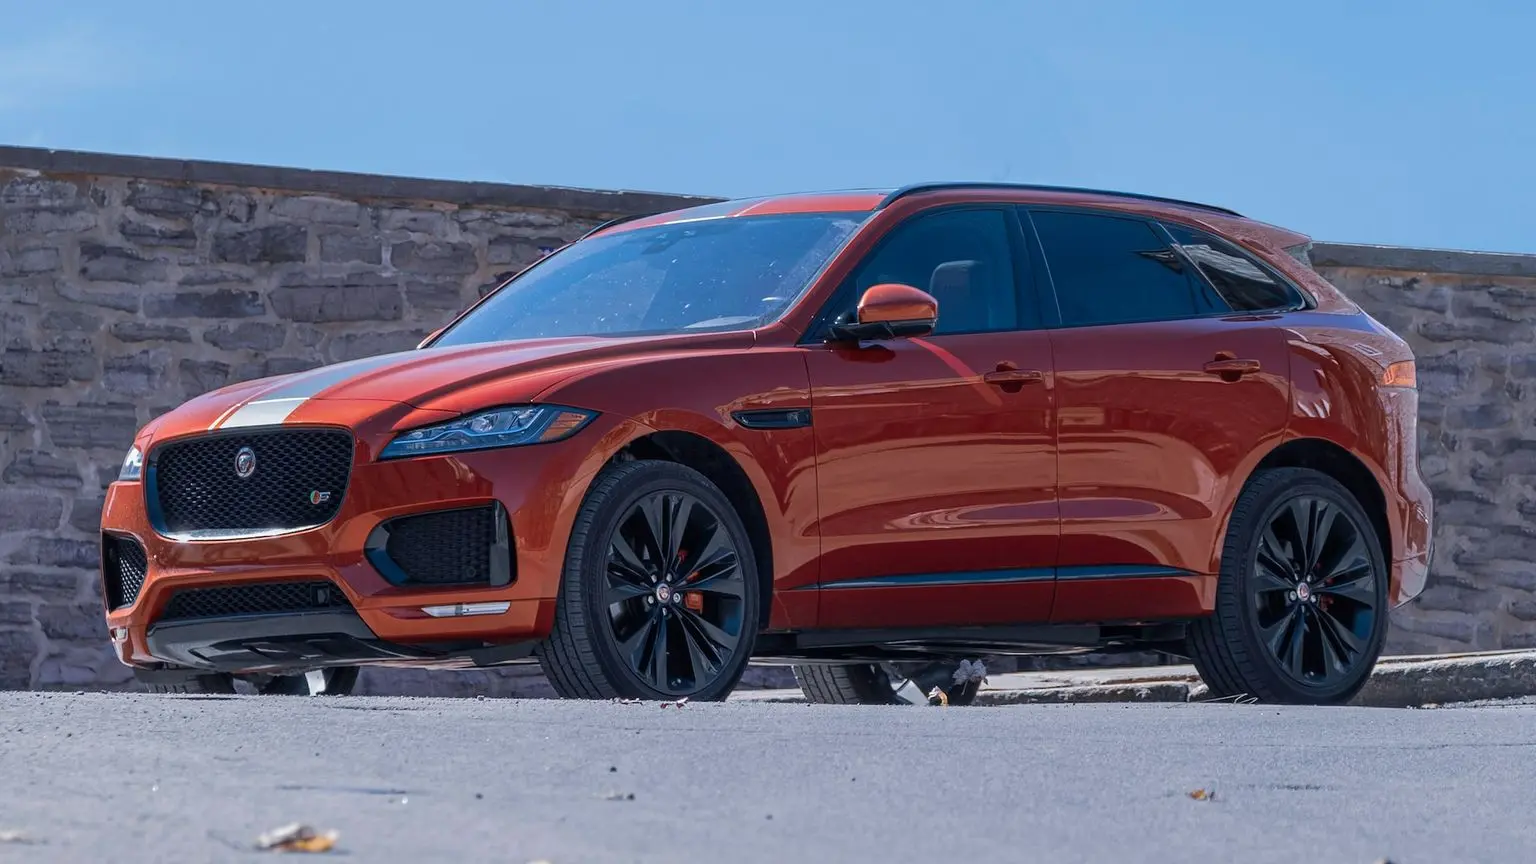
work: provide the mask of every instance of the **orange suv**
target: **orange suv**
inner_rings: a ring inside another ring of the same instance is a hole
[[[808,194],[721,203],[608,223],[521,272],[412,350],[227,387],[195,398],[142,428],[109,493],[102,521],[104,612],[119,655],[152,690],[232,692],[238,679],[269,693],[348,693],[367,663],[462,668],[537,661],[564,697],[722,700],[752,661],[790,665],[812,702],[971,701],[987,656],[1147,650],[1190,658],[1214,694],[1303,703],[1342,703],[1360,689],[1381,651],[1390,609],[1423,590],[1430,554],[1432,503],[1417,466],[1415,364],[1409,348],[1306,265],[1306,237],[1215,207],[1140,195],[1021,185],[925,184],[893,191]]]

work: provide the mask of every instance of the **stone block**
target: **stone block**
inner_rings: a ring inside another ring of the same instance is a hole
[[[178,366],[179,379],[185,393],[190,398],[225,386],[231,382],[231,366],[220,361],[183,359]]]
[[[51,531],[58,527],[63,515],[65,501],[59,494],[19,488],[0,488],[0,533],[28,531]],[[6,478],[7,485],[12,484],[11,480]]]
[[[95,604],[75,603],[71,604],[44,604],[37,609],[36,619],[44,634],[51,640],[74,641],[109,641],[101,606]]]
[[[0,630],[0,689],[28,689],[31,685],[32,674],[31,667],[41,649],[37,639],[30,628],[9,630]]]
[[[26,432],[35,427],[25,412],[20,408],[12,405],[0,404],[0,432]]]
[[[197,246],[197,234],[190,224],[166,224],[124,219],[119,223],[119,232],[123,238],[140,247],[156,247],[189,250]]]
[[[74,602],[79,593],[81,578],[76,572],[29,570],[8,567],[0,570],[0,596],[15,598],[29,597],[46,602]]]
[[[111,329],[112,335],[120,341],[127,343],[162,342],[191,343],[191,332],[186,327],[149,322],[131,320],[114,323]]]
[[[417,311],[440,312],[455,312],[467,307],[467,301],[463,298],[463,282],[452,278],[440,278],[424,280],[407,279],[405,283],[405,296],[410,307]]]
[[[505,233],[506,229],[532,229],[541,231],[565,225],[571,221],[565,213],[549,210],[506,211],[502,210],[462,209],[455,213],[455,220],[466,230],[484,234],[494,234]]]
[[[98,216],[92,211],[74,211],[62,212],[43,210],[23,210],[16,212],[4,213],[0,218],[0,225],[4,225],[5,233],[13,235],[38,235],[77,234],[94,229],[98,223]]]
[[[271,204],[269,210],[273,217],[308,225],[315,224],[359,225],[363,214],[363,207],[356,202],[319,195],[277,197]]]
[[[73,529],[86,534],[92,534],[100,532],[104,499],[98,498],[75,498],[71,505],[69,517],[69,524]],[[96,479],[93,474],[92,480]]]
[[[41,487],[65,490],[77,490],[84,486],[79,466],[75,461],[52,453],[30,450],[21,450],[15,454],[0,476],[8,485]],[[57,525],[57,519],[53,519],[49,525]]]
[[[132,670],[117,660],[109,642],[103,637],[102,641],[91,640],[85,643],[54,646],[39,664],[35,686],[42,688],[121,687],[132,680]]]
[[[413,349],[431,331],[425,330],[405,330],[389,332],[375,332],[337,335],[327,346],[327,356],[332,363]]]
[[[231,325],[221,325],[203,332],[203,342],[223,350],[245,350],[268,351],[280,347],[286,339],[286,328],[280,324],[249,321]]]
[[[379,236],[363,232],[340,229],[325,230],[319,235],[320,261],[324,263],[357,263],[373,265],[381,265],[383,258],[383,241]]]
[[[90,381],[96,377],[98,365],[94,354],[81,352],[39,351],[8,349],[0,353],[0,385],[48,388],[68,386],[72,381]]]
[[[80,309],[66,308],[50,310],[46,313],[41,321],[43,330],[58,331],[95,332],[101,328],[102,320],[99,316]]]
[[[169,219],[188,219],[201,213],[210,213],[216,210],[208,193],[196,187],[134,181],[129,184],[125,202],[127,206],[141,213]]]
[[[13,251],[0,250],[0,277],[14,278],[56,273],[61,269],[62,261],[60,250],[52,246],[32,246]]]
[[[473,245],[466,243],[432,241],[395,243],[391,250],[391,263],[395,268],[419,274],[467,276],[476,272],[478,266]]]
[[[79,186],[72,182],[42,177],[14,177],[0,186],[0,210],[60,210],[83,209],[88,203]]]
[[[168,264],[164,261],[150,258],[131,248],[88,242],[80,245],[80,275],[89,281],[130,283],[139,284],[164,281],[168,275]]]
[[[136,287],[127,288],[106,286],[89,283],[58,282],[57,287],[59,295],[65,300],[79,304],[132,313],[141,312],[141,290]]]
[[[303,273],[289,274],[271,294],[273,308],[278,316],[293,321],[315,323],[398,320],[402,317],[403,303],[398,280],[393,276],[372,272],[351,272],[334,275]]]
[[[262,375],[267,376],[276,376],[292,374],[310,370],[325,364],[320,357],[269,357],[264,362]]]
[[[446,232],[449,224],[448,215],[440,211],[412,209],[386,209],[379,212],[378,221],[380,229],[389,232],[404,232],[419,233],[440,236]]]
[[[146,396],[163,390],[171,359],[170,353],[163,349],[151,349],[124,356],[108,356],[103,362],[103,386],[111,393],[121,395]]]
[[[28,536],[11,552],[7,559],[12,564],[93,570],[100,568],[100,549],[99,540],[86,541],[44,536]]]
[[[250,290],[212,289],[148,295],[144,297],[144,315],[150,319],[163,318],[174,319],[197,318],[238,318],[259,316],[265,313],[265,304],[260,293]]]
[[[85,403],[70,406],[49,400],[41,407],[41,415],[51,443],[56,448],[96,449],[126,452],[131,445],[139,426],[134,405],[130,403]],[[114,464],[112,469],[115,477],[117,468]]]
[[[215,237],[213,244],[213,257],[215,261],[244,264],[271,264],[304,262],[307,253],[309,229],[303,225],[289,224],[279,224],[225,234]]]

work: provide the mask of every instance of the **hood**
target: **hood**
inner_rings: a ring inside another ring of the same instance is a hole
[[[736,333],[609,338],[588,337],[493,343],[413,350],[363,358],[296,373],[241,383],[203,394],[165,417],[179,427],[224,428],[282,423],[305,406],[324,402],[378,403],[458,414],[483,408],[528,401],[571,376],[596,366],[636,357],[685,351],[749,348],[755,339],[749,331]]]

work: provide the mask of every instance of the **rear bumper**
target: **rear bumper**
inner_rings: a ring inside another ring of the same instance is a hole
[[[101,522],[102,532],[137,543],[144,552],[143,584],[127,604],[115,599],[104,571],[102,596],[107,599],[106,622],[118,658],[126,665],[150,669],[165,665],[234,672],[380,663],[433,666],[471,666],[517,659],[550,631],[571,526],[591,477],[602,465],[599,436],[623,433],[601,419],[566,442],[440,456],[372,462],[363,436],[341,508],[330,522],[318,527],[279,535],[242,539],[174,540],[157,532],[150,521],[144,483],[119,481],[109,488]],[[376,547],[380,525],[402,516],[499,504],[504,512],[511,549],[510,579],[497,576],[481,584],[405,585],[381,571]],[[281,610],[284,615],[221,613],[221,617],[165,619],[168,606],[178,591],[218,587],[326,581],[345,594],[346,603],[333,610]],[[494,604],[493,614],[434,617],[424,607]]]

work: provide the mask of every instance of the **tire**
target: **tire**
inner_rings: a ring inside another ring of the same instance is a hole
[[[902,668],[889,668],[872,664],[852,664],[842,665],[810,664],[793,666],[793,671],[802,692],[809,702],[823,704],[904,705],[930,702],[929,694],[934,686],[942,687],[948,706],[972,705],[983,683],[979,679],[957,683],[952,678],[954,663],[936,663],[932,664],[902,664]],[[916,686],[909,688],[900,686],[908,680]]]
[[[756,641],[761,597],[755,557],[745,526],[725,495],[701,473],[682,465],[666,461],[638,460],[612,464],[598,474],[576,517],[566,555],[551,633],[534,651],[552,687],[564,698],[719,701],[725,699],[741,679]],[[677,538],[667,535],[662,513],[686,514]],[[709,586],[691,591],[673,590],[672,586]],[[676,550],[681,557],[663,555],[664,545]],[[680,675],[685,658],[691,678]]]
[[[1223,546],[1214,614],[1192,624],[1188,640],[1189,656],[1214,699],[1247,695],[1265,703],[1331,705],[1349,702],[1365,684],[1381,652],[1388,628],[1387,583],[1390,575],[1375,528],[1360,504],[1347,489],[1329,476],[1310,469],[1282,468],[1256,473],[1237,500]],[[1325,523],[1327,528],[1309,552],[1307,543]]]
[[[236,693],[234,676],[223,673],[210,673],[198,675],[183,682],[173,684],[142,682],[140,686],[148,693],[163,694],[204,694],[231,695]]]
[[[273,677],[257,688],[260,695],[279,695],[302,696],[314,695],[327,696],[348,696],[354,691],[359,677],[360,669],[354,666],[324,668],[325,684],[324,688],[318,695],[312,692],[310,681],[306,675],[285,675]]]

